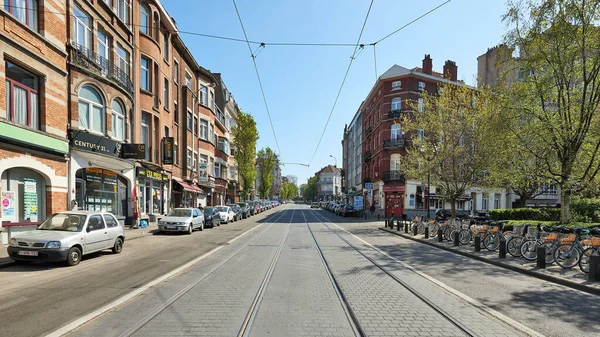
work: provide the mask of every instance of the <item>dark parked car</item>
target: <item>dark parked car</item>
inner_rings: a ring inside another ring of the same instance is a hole
[[[239,206],[241,210],[242,218],[244,219],[248,218],[251,214],[250,213],[250,207],[248,203],[244,202],[241,202],[237,204]]]
[[[254,215],[258,214],[257,210],[257,206],[256,202],[252,201],[250,201],[248,202],[250,213],[250,215]]]
[[[233,216],[234,221],[241,220],[242,218],[242,214],[240,206],[236,204],[229,204],[226,206],[230,206],[234,213],[234,218]]]
[[[442,220],[445,220],[451,216],[451,210],[441,209],[443,210],[438,210],[436,213],[436,217]],[[456,214],[456,218],[465,218],[468,216],[468,212],[467,212],[463,210],[455,210]]]
[[[204,214],[205,226],[210,226],[212,229],[215,225],[220,226],[220,220],[219,220],[217,211],[214,207],[204,208]]]

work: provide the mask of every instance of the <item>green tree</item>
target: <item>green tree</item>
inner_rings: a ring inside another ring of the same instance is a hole
[[[292,199],[297,197],[298,193],[298,188],[294,183],[286,181],[283,182],[282,195],[282,199],[287,200]]]
[[[261,149],[257,155],[256,162],[259,168],[260,172],[259,179],[260,179],[259,194],[261,198],[267,198],[270,190],[273,183],[273,176],[272,172],[274,168],[276,160],[276,154],[268,147],[265,149]]]
[[[246,114],[239,109],[236,121],[236,125],[232,128],[231,133],[233,137],[233,145],[236,150],[235,156],[238,166],[238,171],[241,178],[241,196],[245,199],[254,186],[254,184],[256,177],[256,169],[254,160],[256,152],[256,143],[259,137],[254,118],[250,114]]]
[[[504,19],[510,28],[506,36],[506,43],[519,52],[514,65],[519,71],[519,80],[510,85],[500,94],[515,103],[502,112],[508,118],[518,120],[521,126],[513,135],[526,139],[520,143],[536,161],[543,163],[547,175],[557,182],[561,190],[561,223],[570,223],[570,206],[572,195],[588,188],[593,184],[600,167],[600,161],[597,154],[600,149],[599,105],[600,101],[600,30],[597,25],[600,19],[600,0],[526,0],[528,1],[510,1]],[[536,142],[527,142],[528,137],[536,137]]]
[[[481,185],[485,176],[485,169],[489,155],[482,139],[485,138],[486,126],[485,122],[488,114],[489,100],[489,95],[487,91],[476,92],[473,88],[463,85],[444,83],[438,87],[438,94],[422,93],[422,104],[415,102],[408,102],[414,112],[401,122],[401,127],[406,130],[410,140],[406,149],[406,155],[402,156],[403,166],[408,178],[426,181],[429,175],[431,183],[437,186],[436,193],[451,204],[451,215],[455,216],[456,201],[465,194],[468,188],[477,185]]]
[[[301,188],[301,192],[302,196],[305,200],[313,201],[318,194],[317,186],[318,182],[318,177],[314,176],[310,178],[309,179],[307,184],[302,184],[300,188]]]

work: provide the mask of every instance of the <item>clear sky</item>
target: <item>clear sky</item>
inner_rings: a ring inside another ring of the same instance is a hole
[[[249,39],[268,44],[256,58],[279,145],[283,162],[309,164],[336,97],[354,47],[269,46],[269,42],[332,43],[356,43],[370,0],[236,0]],[[477,75],[477,57],[501,41],[506,28],[501,19],[506,9],[505,0],[453,0],[444,6],[377,45],[377,77],[395,64],[409,68],[419,66],[425,54],[432,54],[434,71],[441,72],[445,60],[457,61],[459,79],[473,84]],[[269,146],[277,152],[275,142],[248,48],[245,43],[181,34],[183,39],[200,65],[214,72],[222,73],[224,81],[242,110],[253,115],[256,120],[260,137],[256,149]],[[287,165],[283,166],[283,175],[297,175],[299,184],[303,183],[323,166],[336,163],[330,155],[336,156],[338,168],[342,166],[342,154],[341,143],[344,125],[348,123],[375,82],[375,73],[373,48],[367,46],[355,60],[318,151],[310,167]],[[244,39],[232,0],[163,0],[163,5],[175,20],[180,31],[194,32]],[[365,44],[374,42],[444,2],[446,0],[375,0],[361,42]]]

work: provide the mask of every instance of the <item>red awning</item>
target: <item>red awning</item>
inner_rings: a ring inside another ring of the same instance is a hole
[[[205,192],[201,189],[193,185],[175,180],[184,190],[191,192],[199,193],[203,193]]]

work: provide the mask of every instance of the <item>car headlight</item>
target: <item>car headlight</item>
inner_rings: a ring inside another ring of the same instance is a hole
[[[17,247],[18,245],[17,239],[15,238],[11,238],[9,242],[9,245],[13,247]]]
[[[61,243],[58,241],[51,241],[46,244],[46,248],[51,249],[57,249],[61,247]]]

